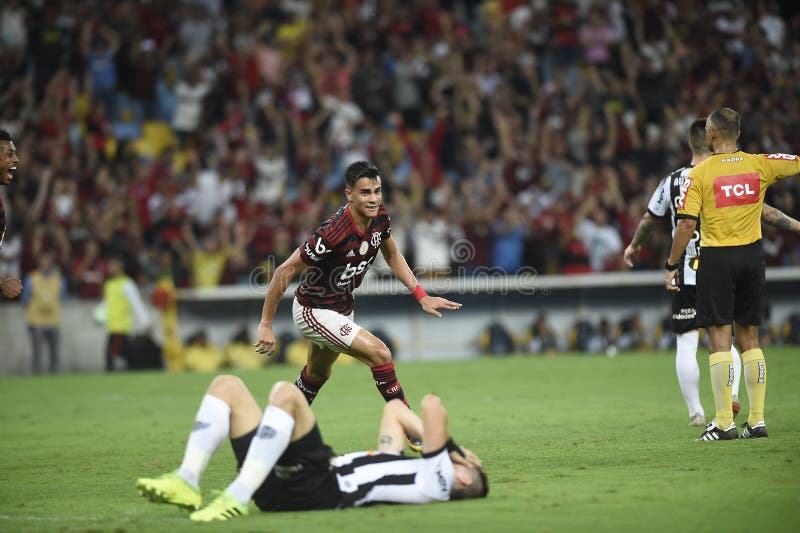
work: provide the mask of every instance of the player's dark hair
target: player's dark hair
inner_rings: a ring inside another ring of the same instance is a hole
[[[12,141],[12,138],[9,132],[3,129],[0,129],[0,141]]]
[[[480,467],[465,467],[472,479],[472,484],[453,489],[451,493],[451,499],[456,500],[478,498],[484,498],[488,495],[489,487],[487,475]]]
[[[380,171],[371,161],[358,161],[349,165],[346,170],[344,176],[345,185],[348,189],[352,189],[360,178],[365,177],[375,180],[380,178]]]
[[[719,108],[711,113],[708,118],[713,128],[721,138],[729,140],[734,140],[738,138],[740,131],[740,115],[734,110],[730,108]]]
[[[706,138],[706,119],[696,119],[691,124],[689,130],[689,144],[692,152],[697,153],[708,152],[708,146]]]

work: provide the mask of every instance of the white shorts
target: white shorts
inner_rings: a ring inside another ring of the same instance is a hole
[[[293,319],[296,326],[302,335],[317,345],[328,348],[336,352],[342,352],[348,349],[359,332],[362,328],[353,321],[353,313],[346,316],[332,310],[304,307],[295,298],[293,304]]]

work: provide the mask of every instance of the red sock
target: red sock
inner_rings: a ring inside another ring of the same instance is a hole
[[[387,402],[393,399],[399,399],[408,406],[408,403],[405,397],[404,392],[396,376],[393,361],[383,365],[372,367],[372,372],[376,386],[381,394]]]
[[[327,380],[327,378],[320,381],[317,381],[310,377],[307,372],[307,365],[303,367],[303,368],[297,378],[295,384],[301,391],[304,395],[309,405],[311,405],[319,391]]]

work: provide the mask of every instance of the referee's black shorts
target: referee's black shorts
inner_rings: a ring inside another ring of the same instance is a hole
[[[747,245],[724,247],[705,247],[701,248],[697,280],[697,308],[696,325],[700,327],[728,325],[735,322],[743,326],[760,325],[761,319],[762,295],[765,273],[764,266],[761,255],[761,245],[760,240]]]

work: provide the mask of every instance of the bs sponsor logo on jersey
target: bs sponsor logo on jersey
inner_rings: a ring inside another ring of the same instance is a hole
[[[715,200],[715,204],[717,208],[748,205],[758,203],[760,198],[760,175],[757,173],[748,173],[728,176],[721,176],[716,178],[713,183],[713,188]]]
[[[319,262],[324,254],[329,253],[332,251],[323,243],[321,238],[317,238],[315,248],[312,250],[307,241],[305,244],[305,252],[308,256],[311,259],[315,262]]]
[[[348,284],[350,279],[362,273],[371,266],[372,261],[376,258],[373,256],[368,259],[363,261],[355,265],[348,263],[341,269],[341,274],[336,285],[343,286]]]

